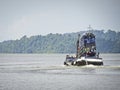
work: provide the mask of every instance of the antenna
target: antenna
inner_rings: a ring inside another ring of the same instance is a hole
[[[89,34],[91,30],[91,33],[93,29],[90,24],[88,27],[88,30]]]
[[[89,32],[91,29],[92,31],[92,28],[90,24],[88,27]]]

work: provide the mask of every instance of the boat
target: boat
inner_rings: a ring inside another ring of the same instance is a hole
[[[103,61],[102,58],[99,57],[99,52],[95,52],[98,50],[96,50],[96,46],[95,35],[93,33],[87,32],[88,33],[84,33],[84,34],[80,36],[80,34],[78,34],[78,39],[76,45],[77,43],[76,48],[77,46],[76,50],[77,48],[76,53],[76,55],[74,56],[66,55],[66,58],[64,62],[64,65],[68,65],[66,66],[70,65],[77,66],[92,65],[99,65],[97,66],[103,65]]]

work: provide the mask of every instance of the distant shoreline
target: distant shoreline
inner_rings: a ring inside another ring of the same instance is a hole
[[[105,30],[90,30],[88,31],[82,31],[74,33],[57,34],[53,34],[51,33],[44,36],[40,35],[32,36],[28,38],[27,36],[23,36],[21,39],[17,40],[11,40],[0,42],[0,53],[26,53],[30,54],[33,53],[51,53],[76,53],[76,44],[77,36],[78,34],[82,34],[86,32],[90,32],[94,33],[96,37],[96,41],[97,51],[101,53],[120,53],[120,32],[116,32],[111,30],[109,30],[106,32],[103,31]]]

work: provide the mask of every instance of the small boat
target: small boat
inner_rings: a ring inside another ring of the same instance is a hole
[[[64,61],[64,65],[72,65],[76,66],[91,65],[103,65],[103,61],[102,58],[99,57],[99,52],[96,52],[96,49],[95,36],[93,33],[85,33],[85,35],[84,33],[81,37],[80,34],[78,35],[77,46],[76,44],[77,48],[76,56],[74,56],[66,55],[66,60]]]

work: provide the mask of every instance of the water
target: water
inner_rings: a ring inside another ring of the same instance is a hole
[[[101,54],[100,58],[101,57],[102,57],[104,62],[104,66],[95,66],[91,65],[79,67],[77,66],[64,66],[63,63],[65,59],[66,54],[0,54],[0,90],[120,90],[120,54]]]

